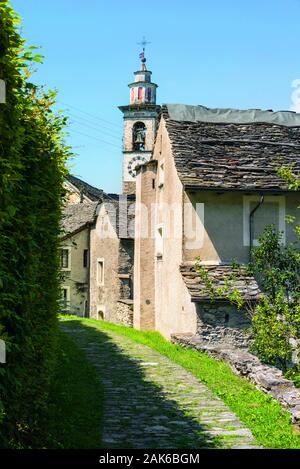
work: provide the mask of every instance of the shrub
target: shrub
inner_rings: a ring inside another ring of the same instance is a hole
[[[66,120],[52,112],[55,94],[51,92],[45,92],[29,82],[30,64],[42,60],[40,55],[34,56],[33,48],[25,50],[24,43],[18,32],[19,19],[7,1],[1,1],[0,6],[0,79],[6,80],[6,103],[0,105],[0,325],[3,330],[7,347],[7,363],[0,366],[0,402],[5,414],[0,428],[0,443],[2,447],[11,446],[15,447],[34,446],[43,427],[49,381],[53,365],[54,334],[59,296],[58,241],[64,178],[66,173],[65,162],[69,152],[62,139],[62,131]]]

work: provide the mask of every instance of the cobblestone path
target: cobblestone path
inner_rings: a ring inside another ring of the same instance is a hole
[[[220,399],[213,395],[209,389],[183,368],[153,350],[130,339],[110,331],[102,331],[93,326],[87,326],[71,321],[62,324],[62,329],[73,337],[78,345],[85,351],[89,360],[99,372],[105,394],[102,440],[104,448],[219,448],[257,448],[252,434],[226,406]],[[93,400],[93,395],[85,397]]]

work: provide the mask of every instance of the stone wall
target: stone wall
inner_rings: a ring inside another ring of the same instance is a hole
[[[133,327],[133,301],[131,300],[121,300],[117,303],[116,308],[116,321],[117,323],[131,327]]]
[[[134,240],[132,239],[121,239],[120,241],[119,254],[119,273],[122,274],[128,274],[132,275],[133,273],[133,269],[134,247]]]
[[[90,318],[103,319],[112,322],[116,322],[116,304],[119,299],[120,281],[118,276],[119,248],[119,240],[117,236],[108,214],[103,203],[100,210],[95,228],[91,230],[91,244],[90,267]],[[98,265],[99,261],[103,261],[103,283],[99,282],[98,273]]]
[[[155,201],[155,189],[153,186],[153,180],[156,176],[156,168],[157,162],[153,160],[146,165],[142,166],[138,171],[137,182],[136,205],[137,208],[135,221],[136,231],[135,241],[134,278],[134,327],[138,329],[147,330],[151,330],[155,329],[155,290],[154,286],[155,282],[154,259],[155,253],[155,240],[153,236],[150,236],[149,230],[152,220],[151,206]],[[145,234],[145,227],[148,228]]]
[[[123,181],[123,193],[126,194],[130,195],[131,194],[135,194],[136,188],[136,182],[134,181]]]
[[[133,296],[133,273],[134,251],[134,239],[121,239],[119,247],[119,269],[120,291],[120,299],[128,299],[132,300]]]
[[[224,303],[197,303],[197,335],[202,339],[204,343],[218,345],[216,344],[225,343],[244,349],[248,349],[252,341],[250,328],[251,326],[251,321],[244,311],[240,311],[234,306]]]
[[[177,343],[185,347],[189,347],[197,350],[206,352],[208,355],[223,361],[227,362],[235,373],[246,378],[254,384],[261,390],[280,402],[288,410],[291,415],[292,421],[298,428],[300,425],[300,389],[297,389],[292,381],[285,379],[281,371],[275,367],[264,364],[255,356],[244,350],[240,350],[228,344],[221,344],[205,343],[200,336],[194,336],[191,334],[173,334],[171,338],[172,342]]]

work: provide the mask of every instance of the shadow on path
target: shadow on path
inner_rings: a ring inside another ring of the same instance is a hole
[[[186,414],[183,409],[179,407],[178,403],[168,397],[163,387],[149,380],[148,369],[155,369],[154,376],[160,364],[131,357],[126,353],[126,347],[122,349],[122,344],[117,344],[109,335],[98,329],[71,320],[62,322],[61,326],[64,331],[71,335],[79,346],[85,350],[88,358],[99,372],[99,377],[104,386],[104,406],[102,442],[104,448],[211,448],[222,447],[220,441],[209,433],[208,428],[191,416]],[[180,381],[176,384],[176,375],[174,374],[174,385],[177,385],[180,393]],[[183,388],[184,397],[189,397]],[[87,399],[93,399],[93,396],[86,396]],[[138,349],[140,345],[132,342]],[[160,374],[165,372],[161,369]]]

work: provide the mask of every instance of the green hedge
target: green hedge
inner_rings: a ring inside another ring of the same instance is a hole
[[[47,430],[43,418],[46,414],[48,388],[53,366],[53,352],[59,294],[58,240],[64,177],[66,173],[65,161],[69,155],[69,148],[64,145],[62,135],[65,119],[52,111],[55,93],[46,93],[29,82],[31,63],[42,61],[40,55],[34,56],[34,48],[26,49],[18,31],[19,19],[7,1],[0,1],[0,79],[6,80],[7,96],[6,104],[0,104],[0,335],[7,343],[7,363],[0,366],[0,407],[2,411],[0,419],[0,447],[33,447],[39,444],[42,432]]]

